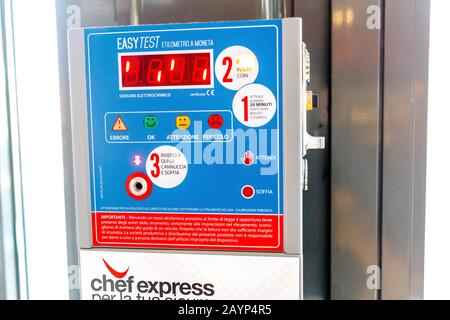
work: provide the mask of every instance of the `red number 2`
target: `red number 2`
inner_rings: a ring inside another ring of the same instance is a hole
[[[227,65],[227,69],[224,75],[223,80],[224,83],[228,83],[233,82],[233,79],[229,77],[232,67],[232,61],[231,57],[227,57],[229,56],[225,57],[224,56],[222,63],[224,66]]]

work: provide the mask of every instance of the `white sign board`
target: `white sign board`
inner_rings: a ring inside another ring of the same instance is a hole
[[[300,257],[276,256],[172,253],[101,250],[80,250],[81,280],[82,299],[91,300],[196,300],[212,299],[233,300],[259,300],[300,299]]]

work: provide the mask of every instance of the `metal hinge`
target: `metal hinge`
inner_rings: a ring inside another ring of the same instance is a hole
[[[306,93],[310,83],[311,74],[310,57],[309,51],[306,49],[306,45],[303,42],[302,46],[303,52],[303,81],[302,85],[303,97],[302,101],[303,129],[303,166],[302,189],[306,192],[308,189],[308,161],[304,158],[306,155],[308,150],[321,149],[325,149],[325,137],[321,137],[311,136],[307,131],[307,95]]]

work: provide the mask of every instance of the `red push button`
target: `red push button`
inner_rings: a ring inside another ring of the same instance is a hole
[[[245,185],[241,190],[241,193],[244,198],[249,199],[253,198],[255,191],[253,187],[249,185]]]

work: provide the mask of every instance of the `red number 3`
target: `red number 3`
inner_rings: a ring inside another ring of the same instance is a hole
[[[151,170],[151,175],[155,178],[159,177],[160,173],[160,169],[159,164],[160,158],[158,154],[156,153],[154,153],[150,155],[150,160],[154,162],[153,167],[154,169]]]

